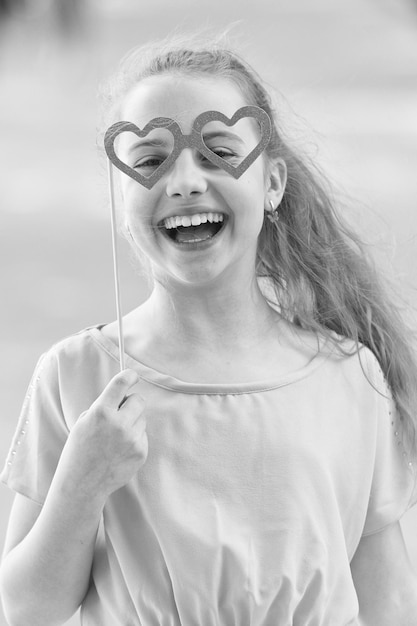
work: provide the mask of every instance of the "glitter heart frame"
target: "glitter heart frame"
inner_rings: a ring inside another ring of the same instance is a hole
[[[191,134],[184,135],[178,123],[174,119],[163,117],[158,117],[149,121],[142,130],[132,122],[124,121],[117,122],[109,127],[105,134],[104,144],[107,155],[113,165],[146,188],[151,189],[171,167],[183,149],[188,148],[195,149],[213,164],[237,179],[244,173],[268,145],[272,134],[272,123],[267,113],[259,107],[247,105],[237,110],[233,116],[229,118],[221,112],[212,110],[201,113],[194,121]],[[124,132],[131,132],[141,138],[145,138],[153,129],[162,128],[170,131],[173,136],[174,142],[173,150],[157,169],[148,176],[144,176],[119,159],[115,151],[114,144],[118,136]],[[204,142],[202,131],[207,122],[219,121],[230,127],[243,118],[253,118],[258,122],[260,129],[260,140],[253,150],[236,166],[229,163],[210,149]]]

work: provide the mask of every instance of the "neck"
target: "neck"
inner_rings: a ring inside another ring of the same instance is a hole
[[[201,348],[207,347],[212,351],[216,349],[220,351],[232,349],[236,350],[251,343],[260,341],[267,335],[266,331],[277,318],[266,302],[260,290],[255,277],[249,277],[243,285],[241,281],[232,284],[211,286],[207,284],[200,288],[183,286],[172,289],[157,283],[148,301],[143,306],[144,312],[152,325],[152,329],[162,340],[171,344],[178,342],[183,345]]]

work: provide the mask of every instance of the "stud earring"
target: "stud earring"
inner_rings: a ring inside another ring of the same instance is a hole
[[[270,222],[274,224],[278,224],[279,220],[279,217],[278,208],[275,208],[273,203],[272,200],[268,200],[271,207],[271,211],[266,211],[267,218],[268,218]]]

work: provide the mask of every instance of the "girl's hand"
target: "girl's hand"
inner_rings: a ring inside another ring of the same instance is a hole
[[[105,499],[113,492],[127,483],[146,461],[148,450],[145,419],[143,415],[144,401],[138,393],[127,394],[128,390],[139,380],[135,371],[126,369],[115,376],[108,384],[102,393],[92,405],[89,410],[82,414],[71,431],[59,462],[67,466],[67,475],[70,487],[82,492],[89,498],[103,497]]]

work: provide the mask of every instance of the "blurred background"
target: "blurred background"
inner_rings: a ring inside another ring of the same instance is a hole
[[[28,382],[39,355],[60,339],[89,325],[114,320],[111,242],[105,161],[97,149],[98,85],[116,66],[121,56],[133,46],[177,31],[188,33],[204,27],[215,34],[233,24],[230,40],[278,92],[282,115],[293,141],[316,158],[331,177],[342,200],[348,201],[347,216],[372,244],[376,256],[402,287],[411,316],[417,304],[417,33],[417,0],[191,0],[0,0],[0,266],[2,291],[0,327],[3,373],[1,377],[0,460],[5,458]],[[146,298],[146,285],[122,241],[122,292],[124,313]],[[401,521],[412,558],[417,569],[417,511],[411,511]],[[0,487],[0,544],[3,540],[12,496],[4,486]],[[77,615],[68,624],[79,624]],[[0,626],[7,624],[0,613]]]

